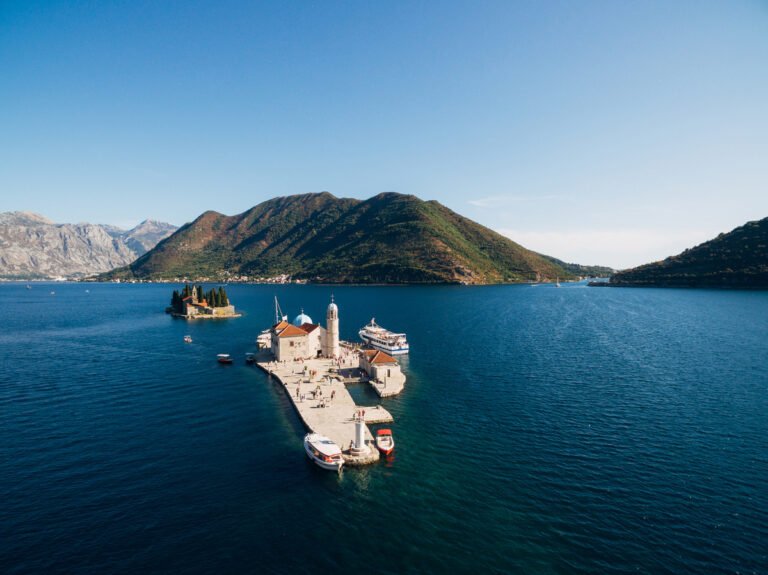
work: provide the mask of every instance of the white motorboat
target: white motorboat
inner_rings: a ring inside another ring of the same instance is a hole
[[[380,350],[392,355],[400,355],[409,353],[409,346],[405,333],[397,333],[391,332],[375,323],[375,318],[372,318],[370,323],[364,327],[359,331],[359,335],[363,342],[372,347]]]
[[[340,471],[344,463],[342,452],[339,446],[327,437],[316,433],[308,433],[304,439],[304,448],[309,458],[320,467],[327,470]]]
[[[185,335],[183,339],[185,343],[192,343],[193,341],[192,337],[189,335]]]

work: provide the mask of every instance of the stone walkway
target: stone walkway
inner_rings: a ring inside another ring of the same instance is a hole
[[[354,440],[354,415],[363,411],[366,424],[381,423],[388,423],[393,421],[391,414],[381,406],[357,406],[343,383],[343,377],[338,374],[335,362],[329,359],[314,359],[301,362],[275,363],[262,355],[257,362],[258,366],[272,376],[284,389],[308,430],[327,436],[341,447],[347,464],[352,465],[361,465],[376,462],[379,458],[379,453],[374,444],[374,439],[369,429],[365,427],[365,441],[369,448],[369,454],[362,456],[354,456],[348,452]]]

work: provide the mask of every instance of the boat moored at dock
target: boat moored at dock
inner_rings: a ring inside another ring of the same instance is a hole
[[[315,433],[308,433],[304,439],[304,447],[308,457],[317,465],[324,469],[334,471],[340,471],[344,463],[341,448],[334,442],[330,439],[322,435]]]
[[[394,450],[395,444],[391,429],[381,429],[377,431],[376,438],[376,446],[378,450],[382,453],[386,455],[390,454]]]
[[[392,355],[400,355],[409,353],[409,346],[405,333],[394,333],[376,324],[375,318],[372,318],[370,323],[364,327],[359,331],[359,335],[362,341],[373,348],[378,349]]]

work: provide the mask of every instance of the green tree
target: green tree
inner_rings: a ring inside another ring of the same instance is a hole
[[[221,286],[220,285],[218,294],[220,306],[224,307],[229,305],[229,301],[225,290],[223,286]]]
[[[181,297],[178,290],[174,290],[172,295],[171,304],[171,308],[177,313],[181,311],[182,302]]]

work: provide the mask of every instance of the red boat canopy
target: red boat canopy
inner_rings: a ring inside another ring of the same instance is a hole
[[[377,435],[392,435],[392,433],[390,429],[381,429],[377,431]]]

